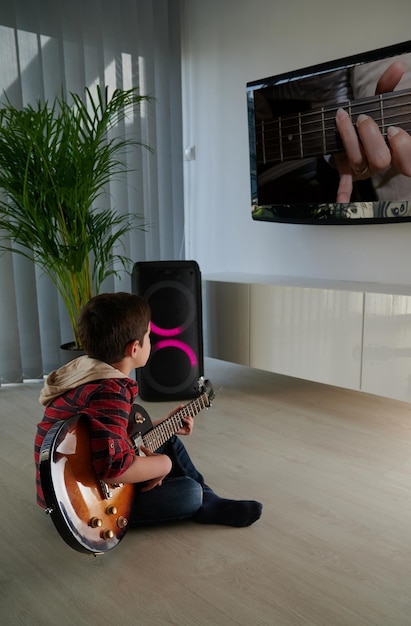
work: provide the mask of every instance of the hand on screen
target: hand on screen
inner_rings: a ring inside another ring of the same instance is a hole
[[[409,134],[398,127],[392,126],[387,129],[388,146],[376,122],[369,116],[361,114],[356,121],[356,130],[347,112],[343,109],[339,109],[336,116],[336,125],[346,152],[335,155],[335,161],[340,177],[339,185],[337,193],[337,202],[350,202],[354,181],[368,178],[373,174],[384,170],[393,165],[403,174],[411,177],[411,138]],[[406,69],[404,64],[398,61],[391,64],[380,77],[375,91],[376,95],[393,91],[398,84]]]

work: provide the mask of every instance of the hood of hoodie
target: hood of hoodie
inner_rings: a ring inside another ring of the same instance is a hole
[[[40,404],[46,406],[56,398],[67,391],[75,388],[83,384],[97,380],[113,378],[129,378],[124,373],[104,362],[86,356],[82,356],[71,361],[57,370],[51,372],[47,377],[39,399]]]

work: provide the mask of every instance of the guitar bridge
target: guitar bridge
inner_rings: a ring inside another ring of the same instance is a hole
[[[141,456],[145,456],[143,452],[142,452],[140,448],[144,445],[144,442],[143,437],[141,433],[139,433],[136,435],[131,437],[131,439],[136,455]]]
[[[100,484],[102,495],[104,499],[108,499],[112,497],[112,492],[108,484],[101,480],[100,479]]]
[[[113,495],[112,489],[122,488],[125,484],[121,482],[117,483],[110,483],[110,485],[105,482],[101,480],[100,479],[100,484],[102,495],[104,499],[110,499]]]

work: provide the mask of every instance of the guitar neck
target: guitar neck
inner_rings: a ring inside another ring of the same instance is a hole
[[[176,413],[165,419],[152,429],[142,436],[143,443],[151,452],[155,452],[158,448],[171,438],[184,424],[184,417],[195,416],[202,410],[210,406],[210,400],[209,393],[205,392],[197,398],[180,409]]]
[[[410,115],[411,95],[410,90],[403,90],[357,100],[337,103],[329,107],[323,107],[317,110],[304,111],[294,115],[284,116],[260,122],[256,126],[257,164],[261,165],[281,163],[286,161],[327,155],[342,151],[343,147],[336,128],[335,118],[338,108],[344,108],[354,122],[361,113],[366,114],[374,120],[386,139],[388,126],[399,126],[408,132],[411,132],[411,119]]]

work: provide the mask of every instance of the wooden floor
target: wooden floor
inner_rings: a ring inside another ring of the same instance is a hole
[[[35,505],[32,447],[35,428],[43,410],[38,403],[40,383],[0,388],[0,523],[0,623],[5,625],[58,626],[130,625],[227,626],[234,625],[411,626],[411,410],[408,404],[266,373],[207,359],[206,372],[217,392],[212,409],[197,416],[194,434],[184,440],[208,483],[222,496],[260,499],[264,505],[262,520],[246,529],[204,526],[190,522],[130,532],[110,553],[97,557],[75,552],[62,541],[49,518]],[[174,403],[145,403],[153,418],[163,416]]]

